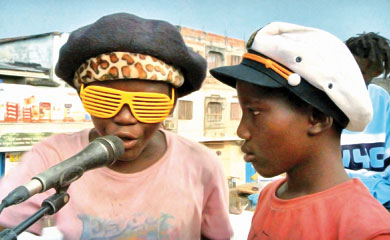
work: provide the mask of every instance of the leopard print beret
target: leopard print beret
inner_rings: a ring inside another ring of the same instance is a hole
[[[73,81],[76,88],[79,89],[82,83],[90,83],[96,81],[100,81],[124,79],[138,79],[160,81],[165,81],[170,83],[177,88],[183,85],[184,81],[184,77],[180,70],[154,57],[147,55],[137,53],[121,52],[114,52],[110,53],[104,54],[89,59],[82,64],[75,73]]]

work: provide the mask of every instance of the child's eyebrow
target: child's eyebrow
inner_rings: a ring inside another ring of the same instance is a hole
[[[264,97],[260,98],[256,97],[245,97],[242,102],[239,103],[246,106],[249,105],[262,105],[266,104],[266,98]]]

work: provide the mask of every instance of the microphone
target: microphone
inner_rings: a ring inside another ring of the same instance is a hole
[[[73,182],[80,178],[85,171],[108,165],[114,164],[124,152],[124,146],[122,140],[118,137],[112,135],[97,138],[88,144],[87,147],[74,156],[55,165],[32,178],[32,180],[26,184],[18,187],[9,193],[7,197],[3,199],[0,205],[0,212],[6,207],[23,202],[32,196],[38,193],[44,192],[53,187],[57,189],[69,186]]]

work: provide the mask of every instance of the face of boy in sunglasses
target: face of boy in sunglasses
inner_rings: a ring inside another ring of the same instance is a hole
[[[134,103],[132,107],[127,104],[123,104],[118,112],[114,116],[110,117],[103,115],[103,117],[98,117],[94,112],[90,112],[93,123],[99,136],[114,135],[119,137],[124,141],[125,151],[120,160],[122,161],[117,161],[112,168],[123,168],[126,164],[130,169],[132,165],[137,165],[137,168],[143,169],[153,164],[154,160],[158,160],[165,151],[166,147],[165,137],[161,133],[157,131],[160,127],[162,120],[155,123],[146,123],[139,113],[137,119],[131,109],[131,107],[134,111]],[[152,93],[163,94],[171,97],[172,86],[164,82],[145,80],[114,80],[112,81],[94,82],[84,87],[84,95],[81,91],[81,95],[84,106],[86,106],[86,99],[88,88],[93,89],[92,86],[107,87],[113,90],[121,90],[123,94],[131,93],[129,99],[134,100],[133,95],[135,96],[139,93],[145,95],[146,101],[149,96],[144,93]],[[97,110],[100,105],[93,105],[92,107]],[[105,96],[110,97],[110,91],[108,94],[104,93]],[[109,101],[106,98],[103,102]]]

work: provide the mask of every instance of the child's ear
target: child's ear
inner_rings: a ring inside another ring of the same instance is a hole
[[[333,124],[333,118],[325,114],[314,108],[313,108],[309,117],[310,129],[309,127],[308,134],[311,136],[313,136],[321,133],[331,128]]]

